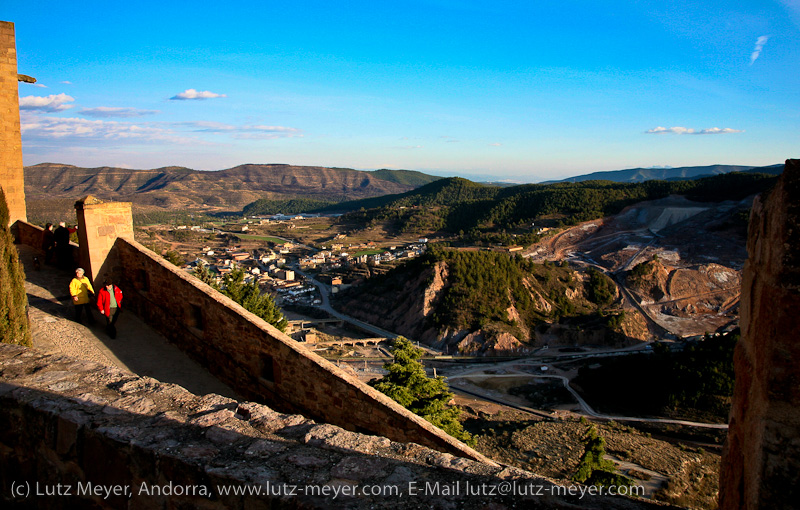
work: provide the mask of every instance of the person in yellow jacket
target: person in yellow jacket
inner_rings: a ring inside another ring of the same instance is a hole
[[[94,324],[95,322],[91,312],[89,293],[94,294],[94,290],[89,280],[85,275],[85,270],[78,267],[75,271],[75,277],[71,280],[69,288],[75,307],[75,318],[76,322],[81,323],[82,312],[85,310],[89,324]]]

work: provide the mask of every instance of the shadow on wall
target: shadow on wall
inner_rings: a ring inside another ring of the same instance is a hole
[[[264,402],[284,412],[295,412],[354,431],[377,434],[398,441],[419,443],[443,451],[494,464],[482,455],[407,410],[392,400],[349,375],[333,364],[297,345],[295,341],[202,282],[164,260],[134,241],[118,238],[110,255],[99,273],[112,273],[126,291],[126,307],[244,397]]]
[[[176,506],[212,509],[242,509],[274,504],[284,508],[328,508],[345,505],[349,508],[408,508],[455,503],[459,508],[485,508],[491,498],[470,494],[409,497],[410,483],[422,488],[426,481],[447,485],[491,486],[513,478],[515,482],[544,488],[549,493],[556,484],[520,470],[478,463],[415,445],[394,443],[384,438],[353,433],[328,424],[317,424],[301,416],[280,414],[263,405],[232,400],[217,395],[195,396],[181,387],[131,375],[117,369],[67,357],[47,355],[17,346],[0,345],[0,472],[0,484],[4,503],[44,508],[69,506],[111,509],[132,506],[164,505],[165,500]],[[561,508],[566,502],[578,503],[578,497],[493,495],[490,502],[511,507],[523,503],[545,508]],[[622,498],[593,498],[591,502],[605,508],[650,508],[655,506]],[[348,490],[359,486],[376,487],[381,490],[348,498],[345,491],[333,499],[333,489]],[[117,494],[78,495],[78,484],[103,490],[119,487]],[[222,487],[254,487],[259,494],[225,495]],[[286,493],[291,486],[302,489]]]

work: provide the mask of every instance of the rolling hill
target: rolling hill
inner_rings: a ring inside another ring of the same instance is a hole
[[[243,206],[258,199],[282,200],[300,198],[336,202],[405,192],[417,186],[435,181],[438,177],[411,171],[382,170],[370,172],[349,169],[271,164],[265,165],[247,164],[220,171],[200,171],[182,167],[171,167],[143,170],[106,167],[96,168],[84,168],[62,164],[44,163],[24,168],[27,200],[40,201],[73,200],[91,194],[103,199],[132,202],[140,208],[155,207],[167,209],[241,210]]]

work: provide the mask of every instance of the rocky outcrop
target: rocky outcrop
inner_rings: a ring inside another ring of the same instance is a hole
[[[783,175],[773,190],[755,201],[750,220],[748,247],[749,256],[744,269],[741,306],[742,337],[734,356],[736,380],[728,436],[722,460],[720,483],[720,508],[724,510],[795,508],[800,500],[800,367],[800,322],[797,317],[800,306],[800,160],[787,160]]]
[[[658,301],[668,295],[668,284],[670,277],[670,270],[666,267],[658,260],[654,259],[640,264],[634,267],[629,273],[627,277],[627,284],[630,289],[654,301]]]

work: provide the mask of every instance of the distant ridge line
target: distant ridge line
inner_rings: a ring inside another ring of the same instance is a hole
[[[643,182],[649,180],[664,180],[695,179],[733,172],[759,172],[774,174],[780,174],[783,168],[783,164],[764,166],[730,165],[715,165],[669,168],[637,168],[622,170],[602,171],[570,177],[564,179],[545,181],[539,184],[548,184],[568,182],[573,183],[594,180],[603,180],[617,182]]]

